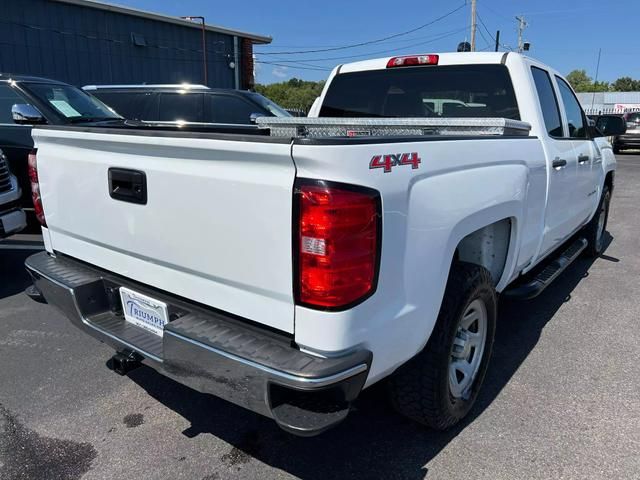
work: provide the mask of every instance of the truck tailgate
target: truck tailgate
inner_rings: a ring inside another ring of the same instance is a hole
[[[127,130],[117,131],[45,128],[33,130],[33,135],[38,152],[38,168],[42,198],[52,246],[54,250],[140,282],[292,334],[294,326],[294,307],[292,281],[292,191],[295,174],[290,145],[286,140],[209,138],[196,134],[137,134]],[[146,176],[146,205],[111,198],[110,167],[142,171]]]

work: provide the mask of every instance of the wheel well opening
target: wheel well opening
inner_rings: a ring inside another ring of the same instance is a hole
[[[610,192],[613,192],[613,187],[614,173],[615,172],[611,171],[607,173],[605,179],[605,185],[609,187]]]
[[[463,238],[456,248],[455,259],[475,264],[485,267],[491,274],[494,284],[497,285],[501,278],[505,267],[508,251],[511,233],[511,219],[507,218],[496,222],[479,229]]]

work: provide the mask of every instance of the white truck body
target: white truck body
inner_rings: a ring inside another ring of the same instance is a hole
[[[235,314],[287,332],[293,332],[294,315],[291,255],[291,190],[295,174],[288,143],[251,142],[251,155],[247,157],[246,142],[189,138],[166,138],[54,130],[46,132],[46,139],[37,132],[40,185],[48,223],[46,244],[54,250],[173,293]],[[149,206],[114,201],[109,195],[104,195],[108,168],[116,165],[146,171],[148,182],[158,185],[158,189],[149,189]],[[281,243],[274,240],[280,235],[287,240]]]
[[[523,135],[449,134],[378,138],[292,137],[190,134],[141,134],[136,131],[77,128],[35,128],[33,134],[38,152],[38,173],[47,226],[43,232],[48,253],[73,258],[102,270],[289,335],[297,349],[316,358],[336,358],[357,348],[372,352],[365,387],[385,378],[424,348],[436,323],[454,257],[484,266],[490,271],[497,293],[537,265],[592,220],[604,189],[616,167],[612,148],[602,139],[570,138],[567,115],[559,88],[560,74],[533,60],[516,54],[439,54],[438,67],[453,65],[504,65],[513,83],[520,119],[531,131]],[[374,294],[351,308],[332,312],[295,303],[294,233],[292,200],[297,179],[316,179],[371,188],[380,193],[382,224],[379,267]],[[146,206],[112,200],[107,190],[108,169],[120,167],[146,172],[148,195]],[[532,73],[532,66],[549,73],[562,119],[562,139],[549,136]],[[341,74],[386,70],[389,58],[342,65],[333,71],[311,115],[318,117],[332,82]],[[369,167],[375,155],[418,153],[420,167],[396,166],[389,172]]]

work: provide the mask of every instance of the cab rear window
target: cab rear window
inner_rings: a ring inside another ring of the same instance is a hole
[[[495,117],[519,120],[520,116],[510,76],[506,67],[502,65],[461,65],[459,66],[426,66],[379,70],[339,74],[333,79],[325,97],[320,113],[322,117]]]

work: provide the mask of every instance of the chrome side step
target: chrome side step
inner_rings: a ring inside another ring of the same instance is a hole
[[[512,299],[525,300],[534,298],[542,293],[546,287],[550,284],[584,251],[588,244],[587,240],[583,238],[579,238],[574,242],[557,257],[552,260],[537,274],[523,283],[517,282],[502,293],[503,296]]]

